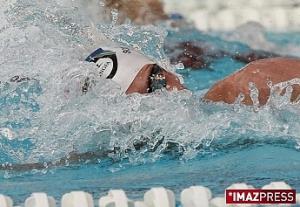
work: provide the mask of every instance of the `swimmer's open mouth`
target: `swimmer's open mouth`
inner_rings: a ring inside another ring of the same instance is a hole
[[[165,88],[166,88],[166,78],[163,73],[163,69],[159,66],[156,64],[154,64],[152,68],[151,74],[150,74],[149,78],[149,82],[148,93],[151,93],[157,90],[159,90]]]

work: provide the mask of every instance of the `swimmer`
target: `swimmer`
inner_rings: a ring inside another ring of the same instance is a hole
[[[241,102],[246,105],[254,105],[250,96],[249,83],[254,83],[259,92],[259,105],[265,105],[269,99],[270,93],[270,89],[268,83],[270,82],[274,85],[279,83],[288,81],[293,79],[300,78],[300,59],[292,58],[271,58],[267,59],[264,59],[252,62],[237,72],[216,83],[207,93],[203,98],[214,102],[224,102],[230,104],[234,103],[236,99],[241,93],[244,95],[244,100]],[[298,101],[300,93],[300,85],[292,85],[293,89],[291,98],[291,102]],[[284,95],[285,91],[280,94]]]
[[[152,60],[137,52],[128,48],[112,48],[108,50],[99,49],[92,53],[86,60],[96,64],[99,76],[111,79],[119,85],[126,94],[137,93],[143,94],[152,92],[166,87],[168,91],[185,89],[176,74],[162,68]],[[265,105],[270,95],[270,90],[268,83],[276,84],[300,77],[300,60],[291,58],[270,58],[252,62],[240,70],[215,84],[204,96],[204,100],[216,102],[224,102],[230,104],[234,103],[238,96],[242,93],[245,97],[242,103],[246,105],[253,105],[250,95],[249,82],[254,83],[259,92],[259,105]],[[293,84],[293,91],[291,101],[297,101],[300,93],[300,86]],[[87,82],[82,89],[83,92],[87,92],[89,85]]]
[[[98,76],[101,78],[110,79],[119,85],[123,92],[127,94],[138,93],[143,94],[150,93],[163,88],[167,89],[168,91],[177,90],[183,90],[184,88],[179,79],[175,74],[163,68],[149,58],[129,48],[122,47],[105,49],[99,48],[86,58],[86,61],[95,63]],[[89,78],[86,78],[82,87],[82,92],[86,93],[92,85],[90,82]]]
[[[185,89],[176,74],[164,69],[149,58],[129,48],[121,47],[119,48],[99,49],[92,53],[86,60],[95,64],[95,70],[98,72],[99,78],[103,78],[110,79],[120,86],[120,87],[126,94],[137,93],[146,94],[165,88],[170,91],[175,90],[181,90]],[[203,99],[214,102],[224,102],[229,104],[233,103],[241,92],[245,95],[244,104],[249,105],[253,105],[249,91],[249,82],[253,82],[259,91],[259,101],[261,105],[265,105],[270,94],[270,90],[267,84],[270,80],[274,84],[297,78],[300,78],[300,60],[291,58],[272,58],[255,61],[249,64],[240,70],[215,84],[205,95]],[[72,153],[67,157],[62,158],[55,162],[51,162],[47,163],[47,167],[63,166],[67,163],[72,164],[83,162],[87,160],[97,162],[98,158],[107,157],[107,155],[114,152],[114,150],[108,151],[77,153]],[[0,165],[0,170],[12,170],[23,171],[33,169],[41,169],[45,168],[45,163],[33,163],[31,164]],[[293,85],[294,90],[292,96],[291,101],[297,101],[300,94],[300,86]],[[82,87],[82,92],[86,94],[92,86],[89,82],[87,77],[85,84]],[[20,82],[30,80],[25,77],[15,76],[9,82]],[[138,148],[148,143],[144,142],[134,146]]]

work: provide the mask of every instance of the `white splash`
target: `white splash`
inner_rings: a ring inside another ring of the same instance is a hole
[[[8,128],[0,128],[0,135],[1,135],[5,138],[9,140],[13,140],[15,136],[13,130],[12,130]]]
[[[41,161],[56,160],[67,155],[72,152],[102,151],[115,149],[117,155],[121,158],[129,157],[132,162],[143,162],[146,157],[156,161],[165,151],[174,150],[182,154],[184,158],[190,158],[215,148],[223,148],[247,137],[255,141],[279,139],[283,137],[296,141],[300,140],[298,109],[296,105],[288,103],[284,106],[276,108],[264,107],[255,112],[251,108],[237,105],[233,107],[223,104],[208,104],[201,102],[199,96],[194,95],[187,91],[169,93],[165,91],[145,96],[139,95],[126,96],[120,92],[119,88],[110,81],[98,80],[93,73],[93,65],[83,61],[93,50],[104,44],[112,44],[103,35],[119,42],[136,47],[167,65],[168,61],[162,51],[164,38],[166,34],[164,30],[154,27],[134,27],[129,24],[120,26],[94,21],[87,11],[89,8],[68,0],[46,1],[18,0],[6,8],[4,14],[7,21],[7,26],[0,30],[0,50],[3,54],[0,58],[0,70],[2,83],[0,93],[0,127],[12,129],[15,135],[13,141],[23,142],[29,139],[33,146],[29,149],[25,147],[15,147],[9,142],[3,142],[3,153],[18,163],[29,163]],[[85,96],[80,93],[80,85],[85,77],[90,77],[95,80],[95,86]],[[19,84],[13,83],[6,84],[14,75],[23,75],[32,79]],[[111,28],[105,32],[103,28]],[[97,19],[98,15],[92,15]]]

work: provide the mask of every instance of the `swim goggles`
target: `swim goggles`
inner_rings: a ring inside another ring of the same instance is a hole
[[[163,70],[159,65],[155,64],[153,64],[152,70],[149,76],[149,82],[148,93],[151,93],[157,90],[162,90],[160,89],[166,88],[167,84],[166,82],[166,78],[164,74],[163,75]]]

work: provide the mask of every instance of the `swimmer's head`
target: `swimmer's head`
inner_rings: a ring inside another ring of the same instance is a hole
[[[98,72],[99,77],[102,77],[106,79],[112,79],[115,75],[117,71],[118,65],[117,57],[115,52],[107,50],[103,50],[102,48],[99,48],[86,58],[86,61],[90,62],[94,62],[99,69]]]
[[[177,89],[179,90],[184,89],[180,81],[176,75],[169,71],[165,70],[159,66],[152,60],[144,55],[136,51],[123,47],[115,47],[113,48],[99,48],[86,58],[86,61],[93,62],[96,64],[96,72],[100,78],[108,79],[112,80],[120,86],[122,90],[128,94],[133,93],[149,93],[154,91],[158,89],[165,88],[169,90]],[[82,88],[82,92],[87,92],[90,85],[89,82],[89,78],[87,78]]]
[[[138,73],[145,65],[150,64],[154,64],[154,61],[142,54],[128,48],[122,47],[116,47],[112,48],[99,48],[86,58],[86,61],[93,62],[97,65],[97,73],[100,78],[111,79],[115,82],[121,87],[123,91],[127,90],[135,78]]]

